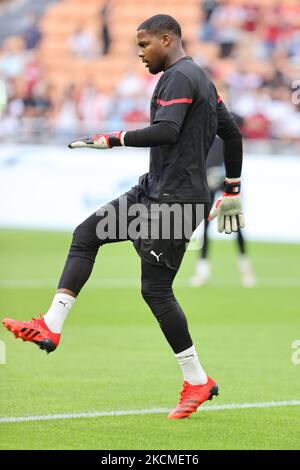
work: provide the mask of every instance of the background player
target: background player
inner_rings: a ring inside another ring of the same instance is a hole
[[[223,191],[225,173],[224,160],[224,152],[223,141],[217,136],[209,152],[206,165],[207,171],[207,180],[210,192],[211,202],[213,203],[216,197],[217,193]],[[197,261],[194,277],[191,280],[191,285],[197,287],[205,284],[211,280],[211,266],[208,257],[210,243],[208,234],[210,222],[206,217],[204,221],[203,239],[203,243],[199,253],[201,258]],[[251,262],[246,253],[246,241],[241,229],[238,227],[236,239],[239,253],[238,262],[238,266],[241,276],[242,283],[244,287],[253,287],[256,283],[256,279],[253,270]]]

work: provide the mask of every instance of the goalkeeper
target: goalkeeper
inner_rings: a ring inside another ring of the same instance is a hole
[[[142,23],[137,30],[138,56],[153,75],[163,72],[153,93],[150,108],[150,125],[144,129],[100,134],[80,139],[70,144],[70,148],[89,147],[99,149],[109,149],[117,146],[150,147],[150,167],[148,173],[140,177],[138,184],[123,195],[89,217],[75,229],[68,257],[58,285],[58,290],[48,311],[43,317],[24,322],[5,318],[2,323],[18,338],[35,343],[48,352],[54,351],[59,343],[64,322],[82,288],[91,274],[96,256],[100,247],[107,243],[131,239],[141,259],[141,270],[142,296],[154,314],[182,370],[184,381],[180,402],[169,415],[170,420],[188,417],[203,403],[218,394],[218,386],[212,378],[208,377],[200,362],[189,331],[186,317],[174,295],[172,285],[181,263],[191,233],[174,236],[176,216],[172,220],[169,237],[132,237],[129,232],[124,234],[124,226],[129,229],[133,216],[128,215],[132,207],[136,204],[151,211],[154,205],[163,203],[168,207],[177,204],[181,209],[188,205],[189,221],[193,231],[201,221],[196,219],[198,208],[211,202],[206,178],[205,163],[208,152],[217,133],[224,140],[226,176],[223,195],[212,209],[210,218],[218,217],[219,229],[229,233],[243,226],[243,217],[239,193],[242,162],[242,140],[240,132],[213,85],[205,74],[183,50],[180,24],[169,15],[155,15]],[[98,227],[113,206],[115,213],[117,236],[100,237]],[[128,213],[125,219],[121,208],[125,198],[127,203]]]

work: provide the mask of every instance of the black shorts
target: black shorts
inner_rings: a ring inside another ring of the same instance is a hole
[[[203,219],[205,211],[205,205],[200,203],[161,203],[146,196],[140,186],[135,186],[129,191],[99,209],[92,217],[96,216],[97,225],[96,230],[100,245],[126,240],[131,240],[139,256],[148,263],[155,265],[163,265],[177,271],[181,263],[189,241],[194,231]]]

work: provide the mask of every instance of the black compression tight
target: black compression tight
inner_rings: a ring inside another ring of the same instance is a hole
[[[183,351],[193,345],[193,343],[189,333],[187,321],[185,315],[175,297],[172,288],[172,284],[177,272],[165,266],[153,265],[142,260],[142,296],[155,316],[167,340],[175,354]]]

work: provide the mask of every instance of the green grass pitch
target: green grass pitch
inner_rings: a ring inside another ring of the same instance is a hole
[[[182,384],[181,374],[176,361],[152,314],[142,299],[139,288],[140,261],[130,243],[118,243],[100,249],[92,277],[82,292],[66,322],[60,346],[54,353],[48,355],[32,344],[17,340],[0,325],[0,340],[6,344],[6,365],[0,365],[0,417],[32,416],[99,411],[171,408],[177,403]],[[236,267],[237,249],[231,238],[226,241],[213,241],[211,246],[213,279],[209,286],[191,289],[186,282],[193,273],[197,252],[192,250],[187,253],[175,284],[176,295],[188,318],[190,330],[201,360],[207,371],[219,384],[221,395],[208,405],[236,404],[300,400],[300,366],[292,363],[292,342],[300,338],[299,319],[300,245],[252,243],[248,248],[259,280],[256,288],[242,289]],[[300,406],[279,406],[271,408],[233,409],[195,413],[189,420],[170,421],[166,419],[166,413],[43,421],[0,423],[0,449],[177,449],[299,449]],[[59,233],[1,230],[0,235],[0,316],[26,320],[48,309],[67,253],[71,234]]]

